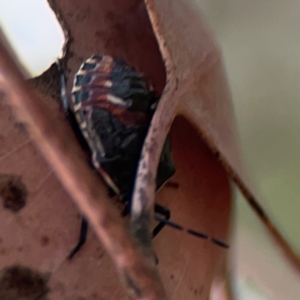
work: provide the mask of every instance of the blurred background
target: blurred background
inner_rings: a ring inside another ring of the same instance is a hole
[[[300,174],[300,36],[300,2],[295,0],[194,0],[200,7],[214,31],[221,45],[231,87],[242,151],[251,177],[263,197],[261,201],[287,239],[300,251],[300,185],[298,181]],[[259,222],[237,190],[236,195],[236,219],[234,237],[234,250],[232,256],[237,277],[235,285],[240,299],[245,300],[291,300],[300,299],[300,291],[299,276],[287,265]],[[0,25],[5,31],[23,63],[32,75],[38,75],[48,67],[61,52],[63,41],[63,34],[45,0],[0,0]]]

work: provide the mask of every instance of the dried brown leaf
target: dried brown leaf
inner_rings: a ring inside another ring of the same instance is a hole
[[[155,200],[171,209],[173,219],[188,227],[196,229],[226,242],[230,240],[231,192],[228,175],[237,183],[250,203],[280,242],[288,257],[299,267],[299,259],[288,246],[254,198],[255,192],[244,170],[237,143],[234,118],[227,81],[222,62],[220,49],[194,2],[185,0],[145,0],[113,1],[93,0],[87,2],[76,0],[48,1],[61,23],[67,39],[65,50],[64,65],[68,74],[68,87],[70,88],[73,76],[84,59],[95,53],[101,53],[121,57],[145,75],[157,91],[164,91],[150,128],[145,144],[141,163],[146,163],[148,168],[139,170],[134,198],[132,225],[133,233],[144,211],[152,213],[154,201],[154,181],[159,155],[167,132],[171,129],[173,154],[177,169],[174,180],[180,184],[178,190],[166,187],[156,195]],[[51,85],[45,74],[39,78],[39,88],[48,98],[30,91],[33,98],[39,99],[44,106],[46,119],[41,116],[35,123],[44,122],[44,133],[55,141],[57,137],[68,137],[63,144],[67,149],[72,144],[74,156],[67,163],[73,162],[78,173],[83,174],[81,181],[70,173],[68,179],[78,183],[81,187],[69,186],[61,166],[67,162],[53,160],[41,146],[36,134],[32,128],[32,121],[25,118],[26,125],[45,157],[41,157],[25,131],[16,126],[9,107],[0,102],[0,144],[1,175],[20,177],[28,192],[28,197],[25,207],[16,212],[1,209],[0,244],[0,267],[23,265],[42,274],[50,274],[48,299],[126,299],[124,292],[120,287],[117,275],[109,257],[93,235],[72,262],[65,259],[76,242],[79,226],[78,212],[60,184],[64,185],[81,210],[88,218],[117,266],[133,271],[133,280],[127,280],[127,285],[141,283],[138,273],[150,280],[135,289],[135,298],[140,299],[165,299],[152,265],[147,264],[135,243],[126,232],[119,234],[121,222],[111,207],[104,187],[88,168],[59,107],[59,101],[54,101],[51,97],[57,98],[57,87],[58,79],[54,71]],[[170,299],[207,299],[213,280],[224,271],[227,251],[206,240],[197,239],[185,233],[167,228],[154,240],[154,247],[159,259],[159,271]],[[116,228],[103,233],[93,216],[92,206],[98,215],[114,216],[110,226]],[[21,95],[27,88],[23,90],[5,92],[11,97]],[[88,197],[85,202],[78,199],[75,190]],[[141,205],[141,189],[147,197],[146,205]],[[62,154],[64,149],[57,147],[55,151]],[[120,256],[115,245],[120,245]],[[130,258],[127,265],[123,258]],[[50,168],[46,161],[54,163]],[[19,109],[19,116],[25,117]],[[142,270],[133,267],[144,266]],[[138,258],[132,257],[133,252]],[[98,197],[99,203],[94,201]]]

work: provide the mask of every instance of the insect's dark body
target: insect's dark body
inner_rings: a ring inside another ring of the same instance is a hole
[[[101,56],[95,55],[82,64],[74,79],[71,108],[84,138],[91,152],[92,164],[99,172],[110,187],[125,202],[129,202],[132,194],[138,162],[140,158],[141,151],[149,126],[150,122],[158,100],[155,94],[148,86],[142,76],[127,65],[120,59],[114,59],[109,56]],[[176,171],[170,155],[169,139],[167,139],[160,160],[157,181],[157,188],[161,187]]]
[[[74,78],[71,103],[67,100],[63,71],[61,76],[62,94],[62,103],[76,134],[82,145],[91,157],[91,163],[105,181],[110,189],[125,205],[125,214],[130,212],[130,203],[132,196],[137,169],[144,141],[154,112],[157,104],[158,98],[145,81],[144,78],[121,60],[107,56],[94,55],[83,63]],[[191,235],[203,239],[209,239],[208,235],[193,229],[186,228],[170,220],[171,212],[166,208],[155,204],[155,219],[159,222],[152,232],[154,237],[167,225],[175,229],[184,231]],[[160,158],[156,180],[156,189],[160,188],[175,172],[175,167],[171,157],[170,140],[167,136]],[[83,218],[79,242],[70,255],[70,259],[74,256],[85,242],[87,233],[87,223]],[[226,244],[216,238],[211,238],[212,242],[221,247],[228,248]]]

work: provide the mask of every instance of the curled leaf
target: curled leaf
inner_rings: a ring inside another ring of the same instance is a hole
[[[42,156],[36,150],[29,137],[16,126],[9,107],[1,102],[0,134],[5,138],[0,141],[3,145],[0,159],[5,162],[1,166],[0,173],[4,176],[20,176],[28,192],[26,204],[17,214],[1,209],[0,237],[3,241],[2,255],[7,259],[0,260],[2,268],[18,263],[36,272],[50,273],[46,289],[53,299],[74,299],[82,297],[89,299],[126,299],[118,281],[114,266],[135,299],[167,299],[166,293],[171,299],[207,299],[213,280],[218,277],[224,277],[227,254],[226,244],[230,244],[230,227],[232,195],[229,181],[230,177],[238,184],[247,199],[294,262],[299,265],[299,260],[272,224],[255,199],[255,192],[245,172],[237,145],[234,118],[226,76],[223,66],[220,49],[194,2],[185,0],[146,0],[114,1],[94,0],[87,2],[76,0],[48,1],[62,26],[66,37],[63,66],[68,76],[68,92],[71,87],[74,75],[83,61],[95,53],[121,57],[145,76],[157,92],[163,93],[155,113],[143,148],[133,199],[131,226],[134,237],[129,233],[126,222],[121,218],[108,195],[106,187],[90,168],[61,110],[58,89],[58,72],[52,67],[50,76],[45,73],[35,80],[41,93],[24,81],[15,63],[9,56],[2,40],[0,51],[0,86],[18,119],[22,121]],[[159,259],[158,271],[152,260],[152,250],[140,244],[140,227],[149,232],[152,223],[142,216],[153,214],[154,201],[166,206],[171,210],[173,225],[163,230],[153,243],[155,252]],[[178,187],[166,186],[155,195],[155,179],[159,157],[169,130],[172,138],[172,154],[177,171],[172,181]],[[84,249],[70,262],[66,258],[75,244],[79,227],[76,211],[65,190],[91,224],[103,247],[93,238],[89,239]]]

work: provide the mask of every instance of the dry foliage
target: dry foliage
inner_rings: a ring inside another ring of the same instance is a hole
[[[207,299],[214,279],[226,277],[226,250],[207,240],[197,239],[181,231],[166,228],[152,243],[159,260],[158,268],[154,265],[152,246],[139,243],[143,238],[136,229],[142,226],[147,231],[152,225],[142,221],[143,214],[152,214],[154,200],[171,208],[173,219],[190,228],[195,228],[230,244],[230,228],[232,201],[229,177],[236,182],[249,202],[295,266],[300,269],[299,259],[281,237],[255,199],[253,189],[244,171],[235,136],[235,124],[228,86],[218,45],[193,1],[181,0],[127,0],[92,0],[88,1],[70,0],[48,1],[61,24],[66,36],[65,54],[63,64],[68,76],[68,87],[70,91],[73,76],[84,59],[97,52],[121,57],[145,75],[157,91],[163,93],[146,138],[141,162],[147,165],[147,169],[140,169],[137,177],[130,234],[126,221],[122,219],[108,196],[106,187],[90,168],[60,108],[57,73],[54,66],[34,81],[39,91],[23,79],[15,60],[9,56],[4,38],[0,50],[0,87],[3,92],[0,104],[0,194],[3,205],[0,211],[0,267],[2,271],[0,279],[0,299],[128,299],[120,284],[117,270],[133,299]],[[162,145],[169,130],[171,129],[173,156],[178,171],[172,180],[180,183],[177,191],[167,186],[154,196],[154,178]],[[66,258],[77,241],[80,223],[79,209],[88,219],[94,230],[82,250],[70,261]],[[31,288],[22,285],[23,277],[29,279]]]

